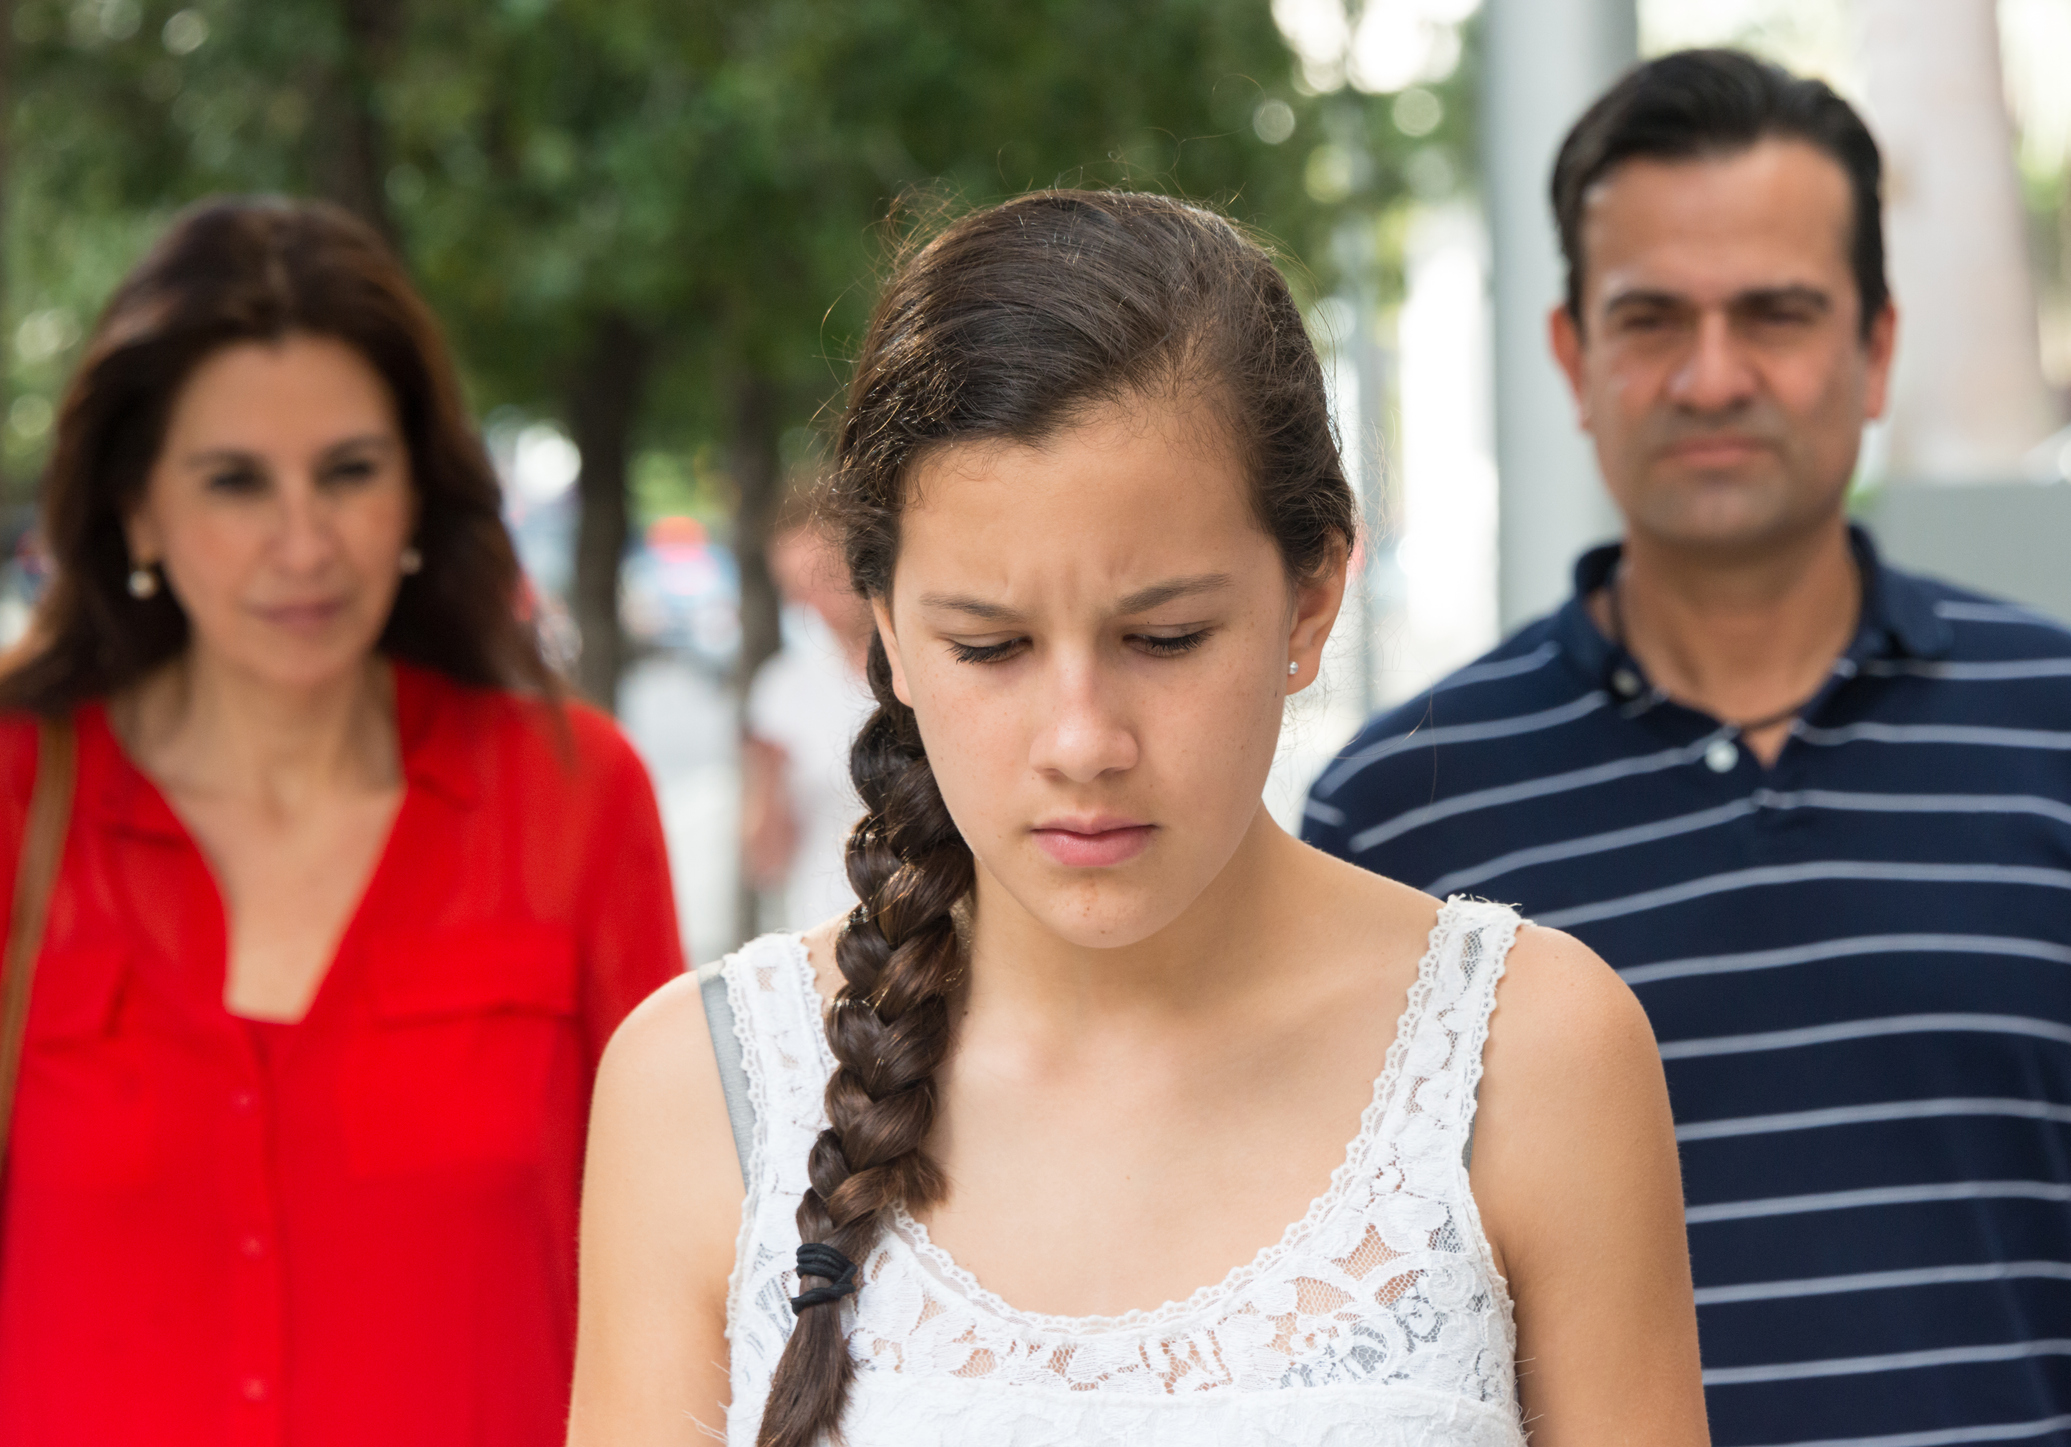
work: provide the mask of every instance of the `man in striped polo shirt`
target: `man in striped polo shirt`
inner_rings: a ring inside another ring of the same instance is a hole
[[[1883,277],[1877,149],[1853,111],[1826,87],[1730,52],[1687,52],[1641,66],[1604,95],[1564,142],[1552,186],[1571,282],[1551,330],[1626,534],[1579,560],[1574,600],[1361,732],[1313,787],[1304,834],[1326,850],[1428,890],[1516,901],[1539,923],[1573,932],[1618,968],[1646,1006],[1660,1040],[1678,1125],[1714,1441],[1914,1447],[1987,1441],[2071,1441],[2071,633],[2031,613],[1888,568],[1842,510],[1864,421],[1881,410],[1895,324]]]

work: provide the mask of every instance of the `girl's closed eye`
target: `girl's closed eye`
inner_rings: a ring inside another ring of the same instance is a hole
[[[1177,635],[1129,634],[1125,641],[1142,652],[1158,657],[1177,657],[1200,647],[1214,631],[1208,627]],[[1013,656],[1025,646],[1027,639],[1015,638],[992,644],[968,644],[952,640],[947,641],[952,653],[959,662],[980,664],[1001,662]]]
[[[1206,642],[1213,630],[1209,628],[1201,628],[1183,634],[1171,635],[1137,634],[1130,635],[1128,641],[1140,649],[1154,656],[1175,657],[1192,651]]]
[[[1015,638],[991,644],[967,644],[953,640],[947,640],[952,654],[959,662],[984,664],[1003,661],[1022,648],[1027,640],[1023,638]]]

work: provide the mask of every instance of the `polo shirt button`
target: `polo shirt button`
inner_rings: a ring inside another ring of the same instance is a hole
[[[1739,752],[1735,745],[1727,739],[1720,738],[1712,741],[1705,751],[1703,757],[1708,768],[1714,772],[1723,774],[1733,769],[1738,762]]]
[[[241,1394],[246,1401],[254,1403],[264,1402],[269,1394],[269,1386],[265,1379],[257,1376],[247,1376],[240,1385]]]
[[[231,1094],[230,1103],[233,1111],[239,1114],[249,1114],[257,1107],[257,1094],[249,1089],[238,1089]]]
[[[1612,676],[1611,682],[1614,689],[1621,697],[1632,698],[1640,692],[1642,685],[1640,678],[1632,669],[1620,667]]]
[[[239,1249],[246,1258],[257,1260],[265,1254],[265,1240],[259,1233],[246,1233],[240,1240]]]

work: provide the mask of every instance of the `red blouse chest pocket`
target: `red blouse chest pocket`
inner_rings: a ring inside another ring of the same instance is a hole
[[[26,1031],[29,1040],[76,1045],[105,1038],[113,1030],[115,1010],[127,964],[127,950],[120,947],[78,947],[63,949],[46,949],[38,960],[32,980],[31,1006]]]
[[[37,1183],[128,1188],[153,1178],[164,1156],[161,1104],[171,1063],[154,1037],[118,1031],[118,1016],[129,971],[128,950],[118,947],[75,947],[47,950],[36,962],[8,1169],[26,1189]]]
[[[572,1150],[580,1126],[582,1061],[577,957],[570,931],[553,925],[491,923],[376,945],[371,965],[367,1019],[347,1045],[341,1105],[351,1166],[358,1173],[381,1174],[501,1165],[534,1166]]]

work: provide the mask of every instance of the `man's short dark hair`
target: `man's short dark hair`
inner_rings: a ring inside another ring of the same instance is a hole
[[[1835,160],[1848,178],[1853,204],[1850,255],[1860,300],[1864,335],[1888,301],[1881,214],[1881,156],[1859,113],[1822,81],[1797,77],[1779,66],[1731,49],[1692,49],[1673,53],[1634,67],[1593,104],[1566,136],[1553,169],[1551,197],[1567,271],[1566,307],[1580,327],[1584,281],[1583,210],[1589,189],[1619,166],[1632,159],[1686,160],[1730,156],[1771,138],[1805,142]]]

